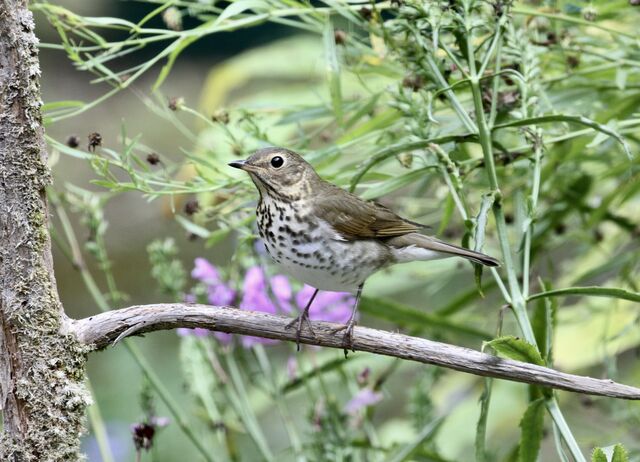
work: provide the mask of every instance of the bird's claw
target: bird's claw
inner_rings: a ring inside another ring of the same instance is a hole
[[[348,323],[344,325],[334,329],[332,329],[332,333],[337,333],[341,331],[345,331],[343,338],[343,344],[345,359],[348,357],[348,349],[355,353],[355,350],[353,344],[353,330],[356,323],[354,318],[351,318]]]
[[[296,345],[297,351],[300,351],[300,340],[302,329],[303,322],[305,323],[309,332],[314,339],[316,336],[311,323],[308,312],[306,310],[292,321],[285,326],[285,329],[290,329],[296,326]]]

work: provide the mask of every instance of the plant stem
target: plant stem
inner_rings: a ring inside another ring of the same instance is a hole
[[[502,251],[511,297],[511,305],[517,321],[526,341],[539,348],[528,315],[525,301],[520,288],[511,253],[506,223],[502,206],[502,197],[499,187],[492,149],[491,132],[487,122],[482,103],[482,95],[480,85],[480,77],[476,71],[475,57],[472,42],[472,29],[467,11],[465,25],[467,37],[467,55],[470,73],[470,83],[473,99],[479,139],[483,152],[489,183],[495,198],[493,209],[499,241]],[[570,429],[566,423],[555,398],[551,397],[547,403],[547,407],[574,458],[578,462],[584,462],[585,460]],[[498,97],[494,93],[493,98]]]
[[[95,394],[91,386],[89,379],[87,379],[86,386],[93,397],[94,401],[87,409],[87,413],[93,433],[93,434],[98,445],[100,456],[103,462],[114,462],[115,460],[110,447],[108,437],[103,418],[101,414],[99,406],[95,398]]]

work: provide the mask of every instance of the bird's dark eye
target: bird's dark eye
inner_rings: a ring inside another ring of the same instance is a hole
[[[271,165],[275,168],[279,168],[284,164],[284,160],[283,158],[279,156],[276,156],[271,159]]]

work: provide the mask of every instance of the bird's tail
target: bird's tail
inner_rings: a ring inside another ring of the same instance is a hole
[[[386,243],[396,249],[396,253],[400,261],[421,260],[426,260],[445,257],[446,256],[458,256],[483,265],[491,267],[495,267],[500,266],[500,262],[496,259],[485,254],[444,242],[432,237],[416,233],[410,233],[405,235],[391,238]]]

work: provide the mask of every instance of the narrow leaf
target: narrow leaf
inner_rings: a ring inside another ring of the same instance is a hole
[[[443,421],[443,417],[439,417],[425,425],[421,431],[414,440],[401,447],[397,453],[387,459],[391,462],[401,462],[409,460],[415,460],[410,457],[425,441],[427,441],[433,437]]]
[[[393,322],[399,325],[406,325],[423,329],[437,327],[443,330],[447,330],[477,337],[484,339],[491,338],[490,334],[463,324],[458,324],[444,317],[422,311],[399,303],[377,298],[362,297],[359,307],[362,312]]]
[[[636,302],[640,302],[640,293],[628,291],[623,289],[615,288],[607,288],[595,286],[588,287],[574,287],[551,290],[531,295],[528,299],[529,301],[541,298],[574,295],[587,295],[599,297],[615,298],[627,300]]]
[[[491,398],[493,379],[489,378],[484,378],[484,390],[480,398],[480,405],[481,409],[476,431],[475,444],[475,452],[476,462],[489,462],[488,455],[486,449],[486,432],[489,407]]]
[[[520,423],[521,431],[521,437],[519,449],[519,462],[535,462],[537,461],[543,435],[544,417],[545,412],[544,397],[531,402],[526,410]]]
[[[393,177],[377,185],[373,185],[364,192],[361,197],[364,199],[369,200],[377,198],[388,194],[424,178],[428,175],[428,170],[432,168],[436,168],[436,166],[430,166],[411,171],[403,175]]]
[[[188,232],[193,234],[199,237],[206,239],[210,236],[211,232],[205,228],[198,225],[183,217],[179,215],[175,216],[177,222]]]
[[[629,462],[629,457],[627,452],[625,448],[620,444],[616,444],[614,447],[611,462]]]
[[[257,9],[262,7],[266,7],[265,1],[259,0],[238,0],[229,4],[216,20],[213,26],[217,26],[218,25],[227,19],[231,18],[238,15],[247,10],[252,9]]]
[[[494,130],[503,128],[523,126],[543,124],[543,123],[564,122],[574,123],[586,126],[598,131],[606,134],[615,139],[621,146],[630,161],[633,159],[633,155],[630,150],[629,146],[622,136],[608,127],[582,116],[572,116],[557,114],[537,117],[533,117],[509,122],[495,126]]]
[[[330,95],[335,116],[338,123],[341,123],[343,114],[341,85],[340,74],[340,67],[338,58],[333,26],[329,17],[325,24],[323,35],[323,40],[327,69]]]
[[[494,193],[483,194],[480,209],[475,219],[474,236],[474,251],[481,252],[483,247],[487,222],[488,218],[488,214],[494,202]],[[482,290],[482,278],[483,266],[479,264],[474,264],[474,277],[477,289],[482,297],[484,297]]]
[[[512,336],[503,336],[487,342],[486,345],[491,347],[498,353],[509,358],[544,366],[544,361],[535,346],[522,339]]]
[[[592,462],[609,462],[602,448],[595,448],[592,454],[591,461]]]

